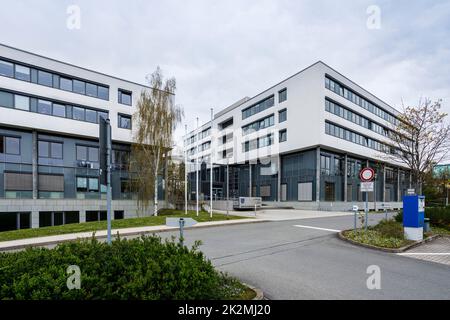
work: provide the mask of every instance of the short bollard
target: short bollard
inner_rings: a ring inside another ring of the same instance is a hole
[[[354,212],[354,230],[356,230],[357,226],[357,213],[359,209],[358,206],[356,206],[356,205],[352,207],[352,211]]]

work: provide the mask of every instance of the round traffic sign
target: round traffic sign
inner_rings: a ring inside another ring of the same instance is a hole
[[[373,169],[368,167],[362,169],[359,174],[360,178],[361,181],[368,182],[373,180],[375,173]]]

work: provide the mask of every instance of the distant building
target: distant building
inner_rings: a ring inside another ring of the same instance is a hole
[[[224,199],[226,192],[226,175],[229,174],[229,193],[232,198],[243,196],[258,196],[268,203],[278,202],[300,208],[348,210],[354,203],[363,206],[364,197],[358,175],[361,168],[368,166],[374,168],[377,174],[374,193],[369,193],[369,202],[390,203],[391,207],[401,207],[402,196],[411,185],[409,170],[402,164],[386,160],[385,150],[393,152],[386,144],[389,131],[394,128],[398,120],[398,111],[327,65],[320,61],[251,98],[245,98],[215,114],[212,121],[189,133],[185,138],[185,147],[189,160],[190,198],[195,199],[196,173],[198,169],[201,198],[208,199],[210,194],[209,173],[211,156],[214,164],[213,199]],[[228,162],[229,172],[225,171]],[[195,161],[200,164],[196,168]]]

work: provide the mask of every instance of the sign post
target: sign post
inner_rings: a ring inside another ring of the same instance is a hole
[[[367,168],[363,168],[360,172],[359,175],[361,182],[361,192],[365,192],[365,230],[367,230],[368,224],[368,210],[369,212],[368,203],[368,196],[369,192],[373,192],[374,190],[374,184],[373,180],[375,175],[375,173],[373,169],[369,167],[365,167]]]
[[[184,227],[189,227],[193,226],[198,223],[197,222],[197,221],[191,218],[166,218],[166,225],[172,227],[179,227],[180,231],[180,238],[179,236],[180,245],[183,246],[184,240]]]
[[[107,191],[107,243],[111,245],[111,202],[112,198],[111,191],[111,131],[110,120],[99,116],[99,135],[100,165],[100,184],[106,185]]]

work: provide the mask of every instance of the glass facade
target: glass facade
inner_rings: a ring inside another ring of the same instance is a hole
[[[243,110],[242,111],[242,119],[245,119],[249,117],[265,110],[273,106],[274,106],[274,97],[273,95],[269,97],[264,99],[257,103]]]

